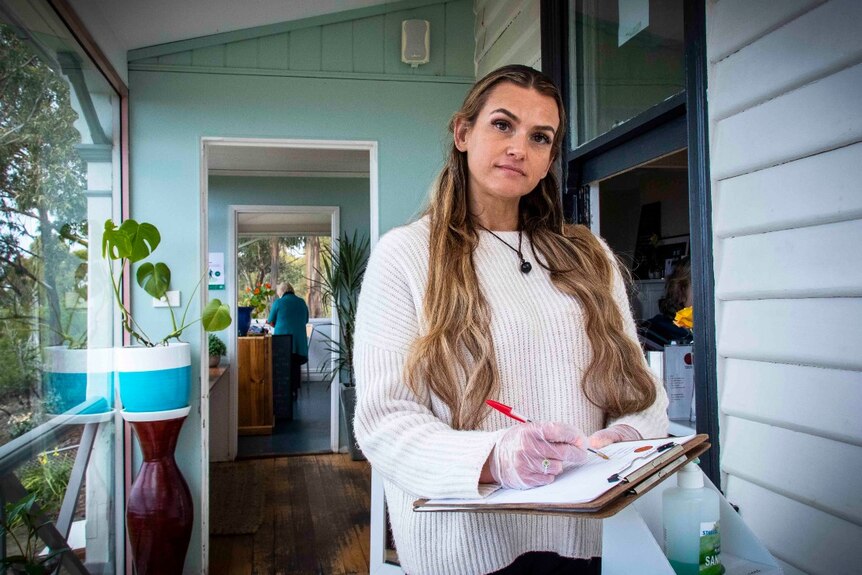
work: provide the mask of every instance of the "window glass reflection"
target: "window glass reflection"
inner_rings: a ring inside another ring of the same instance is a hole
[[[684,84],[683,0],[570,0],[569,54],[571,63],[570,107],[572,111],[570,122],[572,147],[577,148],[683,90]]]
[[[110,285],[99,253],[102,222],[112,216],[116,188],[119,184],[119,152],[116,139],[120,99],[47,4],[39,0],[0,0],[0,319],[0,421],[0,471],[4,501],[14,503],[32,495],[31,517],[20,514],[11,535],[4,542],[8,554],[19,554],[15,543],[27,541],[26,522],[44,512],[91,572],[113,572],[113,518],[114,448],[112,372],[113,318]],[[44,550],[44,541],[33,541],[33,549]],[[72,472],[79,460],[80,472]]]

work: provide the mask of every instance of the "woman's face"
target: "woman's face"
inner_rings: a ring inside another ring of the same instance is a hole
[[[532,89],[524,88],[509,82],[504,82],[493,88],[472,126],[456,121],[455,128],[455,144],[458,150],[466,152],[469,172],[469,191],[471,208],[480,210],[486,207],[495,208],[502,204],[517,204],[519,199],[533,190],[550,169],[552,145],[559,121],[558,109],[555,100]]]

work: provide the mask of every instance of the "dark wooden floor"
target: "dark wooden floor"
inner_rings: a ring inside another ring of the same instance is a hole
[[[263,522],[254,535],[211,535],[210,540],[210,574],[218,575],[340,575],[369,573],[369,553],[370,467],[367,462],[352,462],[348,454],[325,454],[249,460],[242,464],[255,467],[266,480],[266,496]]]

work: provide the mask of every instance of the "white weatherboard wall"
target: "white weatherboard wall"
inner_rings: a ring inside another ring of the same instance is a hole
[[[480,78],[498,67],[509,64],[522,64],[541,70],[540,0],[515,0],[511,1],[489,0],[474,0],[476,49],[475,53],[476,77]]]
[[[862,39],[857,24],[862,18],[862,3],[857,0],[788,0],[784,1],[712,0],[707,3],[710,133],[719,367],[722,482],[727,498],[740,507],[740,513],[790,575],[801,573],[858,573],[862,558],[862,334]]]

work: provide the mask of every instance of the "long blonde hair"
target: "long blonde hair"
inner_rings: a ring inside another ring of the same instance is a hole
[[[490,312],[474,269],[472,255],[480,240],[467,203],[468,179],[467,154],[456,149],[453,141],[446,163],[438,178],[425,214],[430,215],[430,246],[428,285],[422,305],[428,332],[414,341],[405,366],[406,382],[417,395],[424,396],[425,386],[449,408],[453,429],[476,429],[488,412],[481,407],[486,399],[495,397],[500,383],[490,328]],[[583,377],[583,391],[588,399],[612,418],[643,410],[654,402],[657,390],[642,358],[640,347],[624,333],[623,317],[613,298],[614,265],[603,246],[586,226],[564,225],[559,187],[551,170],[532,191],[520,199],[519,226],[548,263],[546,267],[556,288],[577,298],[584,310],[586,332],[592,347],[592,359]],[[456,120],[472,127],[493,88],[506,81],[553,98],[558,106],[559,124],[552,146],[552,160],[559,156],[566,120],[560,93],[548,77],[527,66],[506,66],[490,73],[475,84],[448,125],[453,132]]]

